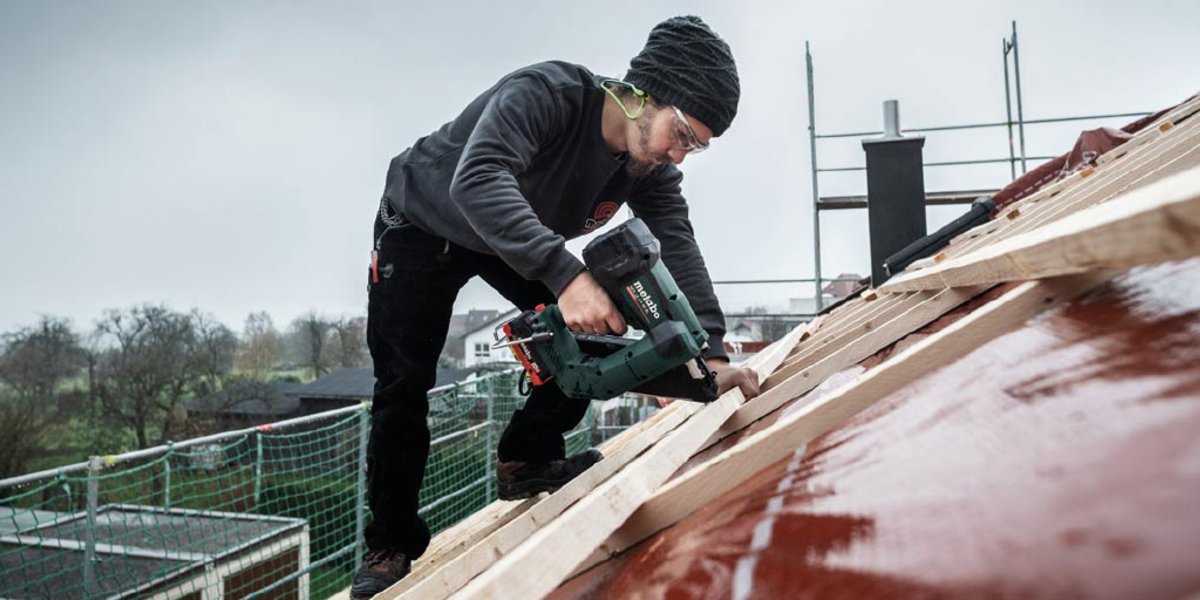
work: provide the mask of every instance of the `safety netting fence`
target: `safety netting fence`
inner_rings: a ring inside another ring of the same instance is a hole
[[[325,598],[345,588],[363,556],[363,530],[368,520],[365,469],[371,407],[367,403],[281,422],[208,436],[126,454],[93,457],[87,462],[0,481],[0,596],[7,598],[179,598],[191,600],[226,598]],[[436,533],[495,500],[495,445],[510,416],[525,401],[518,388],[519,373],[507,370],[431,392],[429,421],[433,440],[421,497],[421,513]],[[648,410],[606,410],[596,402],[578,427],[567,434],[568,454],[580,452],[648,414]],[[611,401],[628,405],[629,398]]]

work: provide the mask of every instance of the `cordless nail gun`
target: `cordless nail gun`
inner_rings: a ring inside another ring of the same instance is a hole
[[[706,402],[717,399],[715,376],[700,357],[709,339],[688,302],[660,258],[660,244],[642,220],[634,218],[588,243],[582,254],[588,270],[614,302],[628,325],[644,333],[642,339],[570,332],[557,305],[546,305],[524,312],[495,329],[496,347],[509,346],[535,386],[554,380],[567,396],[582,399],[607,399],[628,391]]]

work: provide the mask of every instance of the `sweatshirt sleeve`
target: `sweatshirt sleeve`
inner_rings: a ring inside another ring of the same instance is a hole
[[[549,145],[565,126],[561,97],[535,74],[520,74],[502,84],[487,102],[463,150],[451,183],[449,194],[478,235],[510,266],[526,279],[543,281],[557,296],[584,267],[581,261],[565,248],[565,239],[542,224],[520,189],[516,176],[525,171],[540,148]]]
[[[688,207],[681,193],[682,174],[673,164],[659,168],[636,184],[628,202],[635,215],[644,220],[651,231],[660,240],[662,259],[686,297],[701,324],[709,334],[708,347],[703,358],[729,359],[724,349],[723,338],[726,332],[724,317],[695,237],[693,228],[688,215]]]

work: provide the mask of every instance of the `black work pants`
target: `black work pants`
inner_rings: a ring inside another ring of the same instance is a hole
[[[395,548],[414,558],[426,551],[431,533],[418,512],[418,497],[430,448],[427,392],[433,387],[438,356],[444,345],[454,302],[460,288],[474,276],[479,276],[522,311],[556,299],[542,282],[525,280],[498,257],[474,252],[425,232],[410,223],[387,227],[377,217],[374,229],[378,254],[378,282],[369,277],[367,340],[374,366],[375,383],[367,464],[368,488],[372,520],[365,531],[368,549]],[[499,461],[544,461],[565,458],[564,434],[581,421],[589,402],[568,398],[552,382],[535,388],[522,408],[515,413],[498,443],[497,453]]]

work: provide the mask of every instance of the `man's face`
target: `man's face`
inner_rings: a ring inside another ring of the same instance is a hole
[[[644,113],[632,123],[631,134],[634,138],[628,143],[629,153],[628,171],[635,176],[643,176],[649,174],[656,167],[668,163],[681,164],[690,150],[695,151],[698,147],[706,147],[712,136],[712,131],[700,121],[671,107],[648,104]]]

